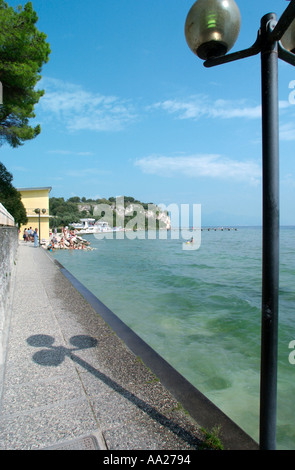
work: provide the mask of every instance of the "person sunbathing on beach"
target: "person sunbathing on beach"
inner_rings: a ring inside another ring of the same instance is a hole
[[[54,249],[54,243],[51,241],[48,246],[47,248],[51,253]]]

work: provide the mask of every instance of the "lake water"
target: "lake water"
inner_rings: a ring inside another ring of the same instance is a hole
[[[261,309],[261,258],[262,232],[260,228],[244,227],[237,230],[202,230],[201,235],[201,247],[197,250],[182,250],[182,239],[151,240],[145,239],[107,239],[97,240],[94,235],[85,236],[95,250],[87,252],[78,250],[56,250],[54,255],[65,267],[144,340],[251,436],[258,441],[259,431],[260,335]],[[282,227],[280,235],[280,270],[278,400],[277,449],[295,449],[295,366],[289,362],[289,343],[295,339],[295,228]]]

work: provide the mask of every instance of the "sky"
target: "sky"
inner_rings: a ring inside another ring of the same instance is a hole
[[[168,206],[172,204],[201,205],[202,225],[262,225],[262,177],[260,55],[212,68],[205,68],[201,60],[192,53],[185,40],[184,27],[187,14],[194,2],[189,0],[69,0],[32,0],[39,19],[36,27],[46,34],[51,47],[50,61],[42,67],[42,78],[37,87],[46,91],[35,108],[36,117],[31,123],[41,125],[41,135],[16,149],[5,145],[0,148],[0,160],[13,175],[13,183],[16,188],[51,186],[50,197],[65,197],[107,198],[126,195],[141,201]],[[295,68],[279,60],[280,141],[280,220],[282,225],[295,225],[295,101],[294,96]],[[240,34],[231,52],[247,48],[255,42],[262,16],[274,11],[279,17],[289,3],[285,0],[236,0],[242,18]],[[7,0],[10,6],[25,5],[26,1]]]

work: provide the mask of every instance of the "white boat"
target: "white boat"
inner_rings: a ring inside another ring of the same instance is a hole
[[[88,218],[86,219],[80,219],[80,223],[72,223],[71,226],[80,234],[91,234],[117,231],[118,229],[117,228],[113,228],[109,226],[108,222],[104,221],[99,221],[95,222],[95,219]]]
[[[71,226],[75,229],[81,231],[87,230],[89,227],[93,227],[94,225],[95,219],[88,218],[86,219],[80,219],[80,223],[71,223],[70,226]]]
[[[91,226],[90,227],[84,228],[78,229],[80,228],[75,228],[77,232],[77,233],[82,234],[88,234],[99,233],[100,231],[97,227]]]

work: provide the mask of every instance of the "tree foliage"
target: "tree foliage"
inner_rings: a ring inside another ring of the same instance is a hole
[[[15,10],[7,4],[4,0],[0,0],[0,79],[3,91],[3,103],[0,107],[0,145],[7,143],[14,147],[22,145],[24,141],[32,139],[41,132],[40,124],[33,127],[29,125],[29,120],[35,117],[34,108],[45,91],[35,89],[37,83],[41,77],[40,73],[43,65],[49,60],[50,48],[46,40],[46,35],[38,30],[35,25],[38,19],[30,1],[24,7],[20,6]]]
[[[0,201],[1,203],[15,219],[15,223],[19,224],[23,224],[27,223],[27,217],[25,208],[21,200],[21,194],[12,184],[13,177],[11,173],[7,171],[6,167],[0,162]]]
[[[69,226],[73,223],[79,222],[81,218],[94,218],[96,221],[105,216],[105,212],[103,210],[101,214],[96,213],[95,208],[101,204],[107,206],[114,208],[116,204],[116,198],[114,197],[94,199],[87,199],[84,197],[73,196],[66,200],[62,197],[57,198],[53,197],[49,199],[50,214],[51,216],[50,223],[50,227]],[[143,203],[130,196],[123,196],[124,200],[124,207],[126,208],[131,205],[141,205],[143,209],[148,210],[149,204],[153,206],[153,203]],[[135,214],[125,215],[124,220],[125,225],[133,219],[137,213],[135,209]],[[112,220],[108,222],[115,227],[117,222],[116,217],[116,210],[113,211]],[[155,220],[156,228],[159,228],[161,224],[160,220]],[[148,219],[146,216],[145,221],[145,227],[148,228]],[[159,216],[159,211],[155,214]]]
[[[64,226],[70,225],[72,223],[79,222],[81,217],[84,215],[79,211],[78,204],[78,200],[72,201],[76,198],[69,198],[66,202],[63,197],[56,198],[52,197],[49,201],[50,213],[53,216],[50,220],[50,226],[54,227],[63,225]]]

